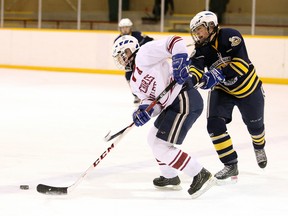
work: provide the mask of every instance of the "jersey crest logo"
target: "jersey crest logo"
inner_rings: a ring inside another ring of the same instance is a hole
[[[230,43],[231,41],[231,46],[233,47],[238,46],[241,42],[241,38],[237,36],[231,36],[233,37],[229,38]]]
[[[147,93],[149,87],[152,82],[155,78],[155,77],[148,75],[146,75],[141,81],[141,83],[139,87],[139,90],[145,93]]]

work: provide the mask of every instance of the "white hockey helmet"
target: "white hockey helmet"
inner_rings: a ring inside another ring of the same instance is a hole
[[[116,65],[119,69],[124,69],[127,64],[133,59],[132,56],[134,56],[136,51],[140,48],[138,41],[135,37],[129,35],[125,35],[123,36],[122,36],[115,41],[113,45],[112,56]]]
[[[132,21],[128,18],[124,18],[120,20],[119,25],[118,23],[119,28],[124,27],[132,27],[133,25]]]
[[[199,44],[200,39],[196,36],[194,31],[200,26],[203,25],[207,30],[210,34],[208,38],[206,39],[210,39],[211,35],[215,33],[217,31],[218,27],[218,19],[215,13],[214,13],[210,11],[203,11],[201,12],[200,12],[193,17],[190,22],[190,30],[192,37],[196,44],[198,43]],[[213,30],[210,32],[211,28]],[[207,42],[206,40],[205,42]],[[201,44],[203,44],[202,42]]]

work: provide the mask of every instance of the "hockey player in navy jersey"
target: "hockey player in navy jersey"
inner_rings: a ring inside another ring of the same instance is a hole
[[[233,146],[233,142],[227,130],[226,125],[232,121],[232,115],[233,109],[236,105],[240,111],[243,121],[251,137],[254,150],[257,162],[260,168],[265,168],[267,164],[267,159],[264,148],[265,144],[264,111],[264,92],[262,88],[262,83],[257,74],[254,66],[248,56],[247,51],[243,37],[237,30],[229,28],[219,28],[216,15],[212,12],[208,11],[204,11],[195,15],[190,22],[191,35],[195,42],[195,49],[191,56],[190,72],[194,74],[193,79],[194,84],[200,81],[206,84],[201,89],[211,89],[208,96],[207,119],[207,129],[220,160],[224,164],[224,168],[214,175],[219,180],[230,179],[237,180],[238,171],[237,162],[238,164],[237,154]],[[209,72],[203,72],[206,67]]]
[[[121,19],[118,25],[120,33],[116,38],[114,41],[114,42],[119,38],[124,35],[130,35],[136,38],[137,39],[140,46],[150,41],[154,40],[153,38],[146,35],[139,31],[133,31],[133,25],[132,21],[128,18],[125,18]],[[125,68],[125,77],[128,83],[130,82],[130,80],[132,73],[133,67],[132,69],[131,64],[127,64]],[[141,101],[140,100],[135,94],[134,96],[134,103],[137,104]]]
[[[180,181],[178,175],[178,171],[182,171],[193,179],[188,192],[195,199],[213,185],[214,180],[211,173],[202,166],[197,160],[187,153],[178,148],[177,145],[181,145],[191,127],[201,114],[203,109],[203,101],[201,96],[197,90],[193,88],[192,81],[188,74],[188,67],[189,60],[186,45],[183,39],[178,36],[172,36],[150,42],[140,47],[136,38],[129,36],[123,36],[114,43],[113,56],[116,63],[120,66],[124,67],[130,63],[134,65],[133,73],[130,82],[130,86],[133,92],[141,99],[141,103],[133,114],[133,120],[136,126],[141,126],[147,123],[153,117],[157,117],[148,135],[148,143],[159,166],[161,172],[161,176],[154,179],[153,183],[155,187],[162,189],[167,188],[179,189]],[[159,102],[149,111],[145,111],[155,98],[174,80],[178,83],[161,98]],[[172,66],[167,59],[172,58]]]

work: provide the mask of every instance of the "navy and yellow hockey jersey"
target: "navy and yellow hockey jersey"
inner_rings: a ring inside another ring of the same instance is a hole
[[[260,87],[262,82],[257,75],[253,65],[249,59],[244,40],[241,34],[237,30],[229,28],[222,28],[224,29],[219,29],[212,41],[205,45],[200,47],[196,47],[191,56],[190,72],[193,74],[193,82],[195,83],[200,81],[205,67],[209,70],[213,68],[221,69],[225,78],[225,82],[217,84],[214,88],[216,89],[220,89],[238,98],[243,98],[251,94],[255,89]]]

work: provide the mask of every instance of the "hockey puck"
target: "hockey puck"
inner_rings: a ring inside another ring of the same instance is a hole
[[[20,189],[23,190],[28,190],[29,189],[29,185],[20,185]]]

